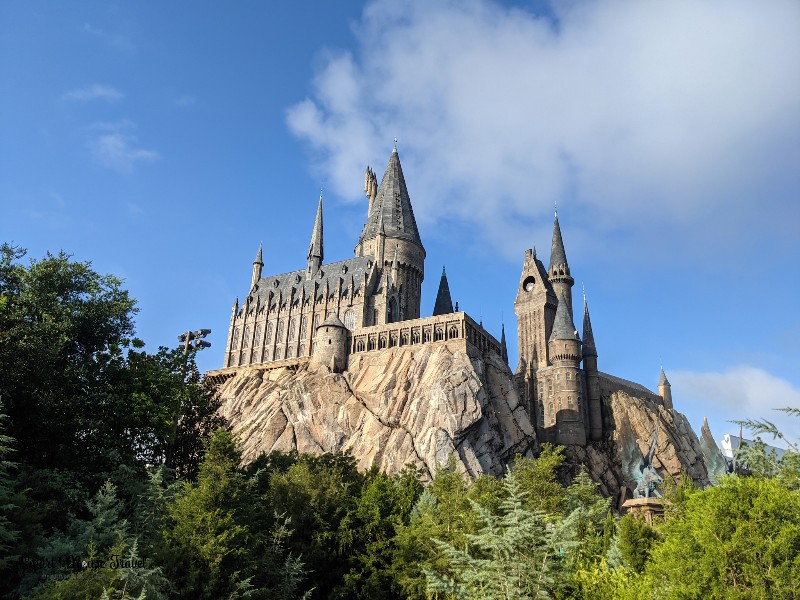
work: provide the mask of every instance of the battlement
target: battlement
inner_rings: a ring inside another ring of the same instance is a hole
[[[500,343],[480,325],[464,312],[452,313],[382,325],[361,328],[353,332],[350,337],[349,351],[351,355],[382,350],[389,348],[454,340],[464,340],[472,347],[482,352],[492,352],[502,355]]]

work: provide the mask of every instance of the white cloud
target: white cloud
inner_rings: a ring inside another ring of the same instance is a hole
[[[800,407],[800,390],[791,383],[760,368],[746,365],[730,367],[725,372],[704,372],[682,371],[671,372],[669,376],[677,409],[701,416],[692,418],[692,422],[699,424],[703,415],[717,423],[711,427],[716,436],[737,431],[738,426],[724,421],[747,419],[766,419],[776,424],[790,438],[800,442],[800,420],[775,410],[784,407]]]
[[[136,125],[127,119],[114,123],[98,123],[92,128],[98,133],[90,140],[88,145],[94,160],[100,165],[122,173],[130,173],[138,163],[157,161],[160,157],[158,152],[139,147],[137,136],[133,133]]]
[[[327,52],[313,83],[313,94],[287,110],[289,128],[319,151],[322,169],[338,195],[361,201],[360,176],[367,162],[386,158],[396,135],[418,217],[428,223],[447,215],[475,223],[497,247],[505,247],[514,232],[531,231],[552,214],[553,200],[582,207],[586,228],[609,231],[627,227],[678,227],[687,236],[715,221],[711,235],[749,225],[763,213],[758,206],[769,196],[772,213],[787,216],[778,227],[800,235],[796,191],[800,178],[800,4],[792,0],[677,0],[673,2],[606,0],[554,4],[559,22],[487,1],[394,3],[390,0],[370,2],[356,28],[359,43],[354,54]]]
[[[129,53],[135,51],[135,46],[131,40],[120,34],[110,33],[100,28],[95,27],[88,23],[85,23],[82,28],[82,31],[100,40],[107,45],[117,50]]]
[[[109,101],[117,101],[124,98],[124,94],[112,86],[103,84],[94,84],[83,88],[69,91],[63,94],[64,100],[81,101],[83,102],[97,99]]]

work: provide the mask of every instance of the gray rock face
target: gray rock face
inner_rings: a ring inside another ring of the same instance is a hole
[[[228,419],[240,441],[244,461],[251,461],[263,452],[277,450],[321,453],[343,451],[351,452],[362,470],[376,466],[386,473],[396,473],[409,463],[431,475],[454,454],[460,470],[471,476],[502,473],[516,453],[529,454],[535,442],[529,416],[519,402],[509,368],[495,355],[470,356],[453,344],[428,344],[412,348],[402,347],[352,357],[349,369],[342,374],[306,366],[269,370],[243,369],[221,386],[222,415]]]

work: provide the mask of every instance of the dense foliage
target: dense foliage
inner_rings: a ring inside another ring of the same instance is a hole
[[[61,254],[23,264],[23,251],[4,244],[0,249],[0,597],[41,599],[64,598],[484,599],[565,598],[795,598],[800,577],[800,462],[794,451],[777,460],[758,445],[746,450],[747,473],[723,478],[717,487],[699,491],[686,477],[665,483],[666,520],[651,525],[628,516],[619,519],[585,471],[578,472],[565,487],[563,449],[545,444],[536,459],[518,456],[506,477],[464,478],[453,460],[431,477],[410,467],[396,475],[359,471],[350,455],[271,453],[243,466],[235,441],[217,416],[214,395],[201,384],[191,353],[163,348],[149,354],[133,335],[134,304],[119,282]]]

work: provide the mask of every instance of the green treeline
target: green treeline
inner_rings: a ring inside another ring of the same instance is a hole
[[[359,471],[349,455],[272,453],[243,466],[235,441],[216,414],[219,402],[201,380],[191,353],[163,348],[149,354],[134,336],[135,303],[114,277],[102,275],[62,254],[25,262],[22,250],[3,244],[0,255],[0,598],[362,599],[399,598],[475,599],[570,598],[609,599],[670,598],[797,598],[800,575],[800,463],[792,452],[747,476],[724,477],[715,487],[699,491],[685,478],[665,485],[666,520],[652,526],[630,517],[618,518],[584,471],[566,487],[558,482],[564,459],[562,449],[545,445],[536,459],[518,457],[506,477],[464,480],[452,461],[429,481],[411,467],[396,475]]]

